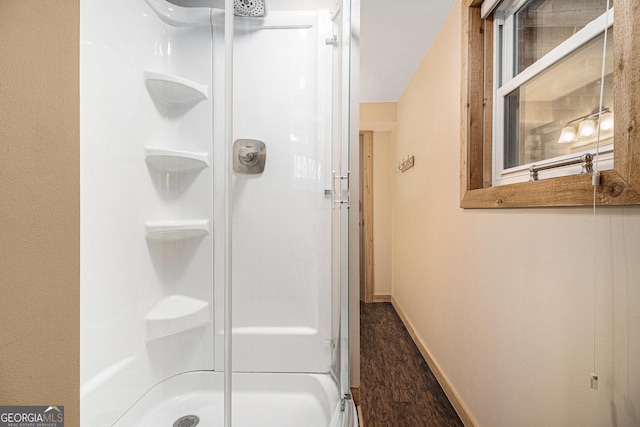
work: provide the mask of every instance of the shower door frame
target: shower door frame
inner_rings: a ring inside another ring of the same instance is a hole
[[[359,52],[352,24],[359,19],[359,0],[337,0],[333,8],[339,8],[334,26],[345,37],[339,37],[337,44],[341,63],[339,71],[340,87],[338,96],[332,103],[337,101],[341,112],[339,134],[331,140],[332,151],[337,149],[339,158],[336,165],[332,154],[332,168],[336,178],[332,185],[332,228],[339,227],[339,240],[331,239],[332,251],[338,249],[340,262],[330,267],[337,270],[340,300],[339,315],[339,330],[336,345],[339,351],[336,376],[341,397],[343,411],[347,414],[345,420],[356,416],[352,404],[351,387],[352,377],[359,384],[359,324],[358,287],[351,287],[350,283],[359,283],[359,271],[349,266],[356,265],[359,258],[358,229],[358,215],[350,215],[350,205],[358,206],[359,200],[358,191],[350,191],[359,187],[359,146],[350,142],[358,139],[358,128],[350,125],[358,122],[358,101],[357,80]],[[229,165],[225,173],[225,252],[224,315],[225,321],[224,378],[224,418],[226,427],[232,426],[233,375],[232,352],[233,345],[232,294],[233,285],[232,270],[232,216],[230,198],[232,191],[233,173]],[[234,32],[233,0],[225,0],[225,150],[225,159],[231,159],[231,146],[233,142],[233,66]],[[354,375],[350,370],[352,360],[358,372]]]

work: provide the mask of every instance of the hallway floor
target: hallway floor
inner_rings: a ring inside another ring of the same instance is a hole
[[[419,427],[464,426],[394,309],[391,303],[373,303],[365,304],[361,302],[360,310],[361,344],[361,377],[360,396],[364,427]]]

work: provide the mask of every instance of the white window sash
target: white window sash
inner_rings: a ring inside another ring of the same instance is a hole
[[[498,7],[502,0],[485,0],[481,5],[481,19],[485,19]]]
[[[514,69],[512,52],[514,39],[513,10],[520,7],[526,0],[518,0],[511,5],[506,20],[494,19],[494,34],[498,34],[499,25],[503,25],[503,33],[504,45],[499,47],[497,37],[494,38],[494,52],[501,50],[508,53],[502,55],[502,77],[505,82],[501,87],[497,88],[499,72],[498,67],[494,67],[494,99],[493,142],[492,140],[493,160],[493,185],[500,185],[528,181],[531,163],[504,170],[504,104],[506,96],[528,81],[591,40],[604,32],[605,25],[613,26],[613,8],[588,24],[575,34],[517,75],[513,77]],[[600,147],[598,170],[613,169],[613,144],[608,144]],[[564,176],[580,173],[580,166],[569,166],[546,171],[542,178]],[[595,155],[595,148],[540,161],[534,164],[541,166],[560,159],[573,157],[580,154],[589,152]]]
[[[502,174],[498,178],[494,177],[494,184],[492,184],[497,186],[529,181],[530,173],[529,168],[533,165],[542,166],[551,162],[556,161],[570,159],[586,153],[591,153],[594,157],[594,170],[606,170],[613,169],[614,165],[613,150],[613,143],[600,146],[597,157],[595,148],[552,158],[543,161],[530,163],[503,170]],[[580,164],[577,164],[540,171],[540,179],[580,174],[582,168]]]
[[[485,19],[493,12],[504,3],[511,3],[508,7],[502,9],[507,13],[519,9],[527,0],[513,0],[510,2],[507,0],[485,0],[481,5],[481,18]]]
[[[559,45],[523,71],[505,83],[502,87],[498,89],[498,96],[503,97],[505,96],[528,81],[591,40],[603,33],[606,24],[609,23],[609,27],[613,26],[613,9],[609,10],[607,18],[607,13],[603,13],[602,15],[591,22],[571,37]],[[508,42],[512,44],[513,36],[513,25],[508,25],[511,29]],[[505,51],[509,48],[514,46],[505,46]],[[507,35],[505,32],[505,39]]]

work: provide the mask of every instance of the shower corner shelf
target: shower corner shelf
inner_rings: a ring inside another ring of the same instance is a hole
[[[183,151],[181,150],[154,148],[145,146],[145,159],[148,165],[159,171],[166,172],[179,172],[198,171],[209,167],[210,161],[209,153]]]
[[[183,221],[171,221],[145,222],[146,236],[146,240],[157,241],[176,241],[199,237],[203,237],[210,234],[210,227],[209,220],[187,220]]]
[[[157,102],[164,105],[183,105],[189,107],[193,106],[202,100],[209,99],[209,87],[187,79],[167,74],[145,71],[144,76],[145,83],[148,90],[153,99]]]
[[[209,306],[208,302],[194,298],[182,295],[171,295],[160,300],[145,317],[147,330],[146,331],[146,339],[151,340],[177,334],[198,328],[209,324]]]
[[[160,20],[169,25],[174,27],[195,26],[210,26],[210,8],[206,7],[181,7],[170,3],[165,0],[144,0],[149,5]]]

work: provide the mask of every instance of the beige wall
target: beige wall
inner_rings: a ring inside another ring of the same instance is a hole
[[[397,103],[361,103],[360,108],[360,130],[373,131],[373,218],[374,296],[384,296],[388,297],[391,293],[392,276],[391,261],[392,227],[392,187],[394,179],[399,179],[394,176],[393,170],[401,159],[395,157],[397,114]]]
[[[383,131],[391,131],[395,129],[397,125],[397,108],[398,104],[395,102],[382,102],[378,103],[360,103],[360,130]]]
[[[462,210],[459,206],[460,82],[461,5],[459,0],[399,102],[396,159],[408,153],[416,155],[416,167],[393,182],[393,276],[392,297],[479,426],[638,426],[640,421],[640,207],[597,208],[595,221],[591,208],[487,210]],[[593,295],[596,286],[596,373],[600,375],[598,392],[589,389],[589,378],[594,366]]]
[[[1,60],[0,97],[0,274],[0,405],[61,405],[65,406],[66,426],[77,426],[79,406],[79,104],[78,83],[79,5],[75,1],[4,0],[0,17],[0,56]]]

